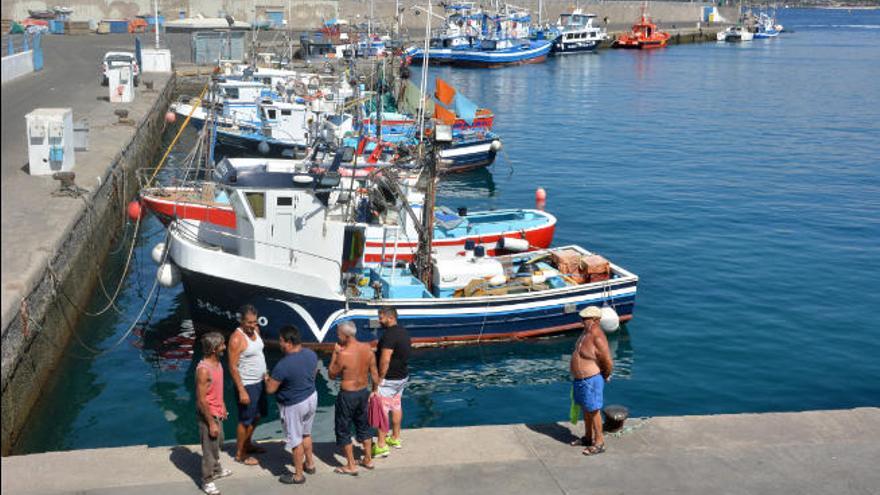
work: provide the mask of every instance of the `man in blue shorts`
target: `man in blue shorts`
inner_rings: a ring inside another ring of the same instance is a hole
[[[266,450],[252,442],[252,435],[260,419],[267,414],[267,405],[264,378],[267,368],[264,352],[264,344],[260,334],[257,310],[251,305],[245,305],[240,310],[240,326],[230,335],[228,344],[229,370],[238,399],[238,423],[236,433],[236,452],[234,458],[237,462],[247,465],[258,465],[258,460],[249,454],[256,453],[264,453]]]
[[[584,330],[577,342],[571,357],[570,370],[573,382],[573,396],[575,403],[582,407],[585,425],[585,435],[571,444],[584,446],[583,455],[599,455],[606,450],[602,427],[601,410],[604,404],[604,383],[610,379],[613,368],[613,362],[606,337],[599,324],[601,317],[601,309],[596,306],[589,306],[579,313],[583,320]]]

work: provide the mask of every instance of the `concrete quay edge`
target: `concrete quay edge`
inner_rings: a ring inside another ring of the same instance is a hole
[[[366,493],[393,487],[395,493],[484,493],[488,494],[547,493],[714,493],[871,494],[880,491],[880,470],[875,469],[880,456],[880,408],[870,407],[844,410],[668,417],[629,420],[621,434],[606,435],[607,453],[585,458],[579,449],[567,444],[584,426],[561,423],[542,425],[507,425],[403,430],[404,448],[376,461],[375,471],[360,470],[359,477],[341,476],[331,471],[341,458],[332,444],[316,444],[317,475],[307,476],[306,484],[293,488],[279,483],[276,477],[290,469],[290,459],[279,440],[263,443],[269,452],[260,456],[261,466],[247,467],[233,462],[228,453],[232,445],[227,443],[221,462],[234,471],[233,476],[216,482],[223,493]],[[56,452],[2,458],[2,492],[12,494],[97,493],[164,493],[168,495],[198,493],[200,454],[199,446],[150,447],[142,446]]]
[[[83,198],[53,197],[52,192],[60,185],[50,177],[35,177],[11,168],[27,161],[26,151],[8,153],[14,163],[4,163],[3,202],[2,355],[2,449],[5,454],[12,448],[44,383],[50,376],[80,316],[78,308],[84,307],[97,280],[97,272],[113,239],[117,237],[126,202],[136,193],[135,169],[148,165],[162,136],[161,120],[175,80],[174,74],[145,74],[145,79],[154,81],[154,89],[148,93],[142,84],[137,101],[127,105],[88,104],[73,96],[70,107],[91,107],[90,111],[77,113],[74,118],[87,117],[90,123],[89,151],[77,153],[76,184],[85,190]],[[16,82],[8,88],[4,86],[4,98],[25,98],[24,106],[30,104],[28,87]],[[129,110],[129,123],[119,124],[113,111],[120,107]],[[4,129],[4,146],[20,136],[7,136],[9,129]],[[101,90],[85,89],[87,99]],[[43,83],[36,75],[32,85]]]

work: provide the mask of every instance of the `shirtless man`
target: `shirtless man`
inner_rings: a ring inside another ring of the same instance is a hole
[[[589,306],[579,313],[584,322],[584,330],[577,342],[571,358],[570,369],[573,382],[573,399],[582,408],[585,425],[585,436],[571,444],[584,446],[583,455],[596,455],[605,451],[602,421],[600,412],[603,406],[604,383],[610,380],[613,367],[613,362],[606,337],[599,324],[601,317],[601,309],[596,306]]]
[[[335,345],[329,368],[330,380],[341,376],[341,389],[335,404],[335,425],[336,445],[343,448],[347,461],[345,466],[338,467],[333,471],[338,474],[355,476],[359,473],[354,458],[351,437],[352,423],[355,428],[357,441],[362,443],[364,455],[359,465],[367,469],[374,469],[371,453],[372,437],[368,421],[368,407],[371,390],[368,386],[372,379],[372,393],[378,389],[379,379],[375,356],[369,344],[360,342],[355,338],[356,328],[350,321],[344,321],[337,326],[338,343]]]

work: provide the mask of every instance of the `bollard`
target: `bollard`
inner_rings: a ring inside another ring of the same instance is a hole
[[[624,423],[628,417],[629,412],[627,407],[620,405],[609,405],[604,408],[603,411],[605,417],[605,421],[603,427],[603,431],[609,433],[613,433],[618,431],[623,428]]]

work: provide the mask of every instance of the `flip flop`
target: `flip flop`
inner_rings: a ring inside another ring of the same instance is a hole
[[[336,467],[333,472],[337,474],[343,475],[354,476],[358,476],[358,471],[349,471],[345,470],[341,467]]]
[[[375,465],[371,463],[370,465],[366,464],[362,461],[359,461],[359,465],[364,468],[368,470],[372,470],[375,469]]]
[[[317,471],[316,466],[308,467],[304,466],[303,469],[306,474],[314,475]]]
[[[256,458],[248,456],[248,457],[244,459],[234,458],[235,462],[249,466],[255,466],[259,464],[259,462]]]
[[[590,441],[584,436],[582,437],[577,438],[569,443],[572,447],[580,446],[588,447],[592,446],[592,441]]]
[[[605,452],[605,445],[603,444],[594,446],[588,447],[581,453],[586,456],[598,455]]]
[[[296,479],[293,474],[285,474],[279,477],[279,482],[286,484],[296,484],[294,485],[303,484],[306,482],[306,478],[304,477],[300,479]]]

